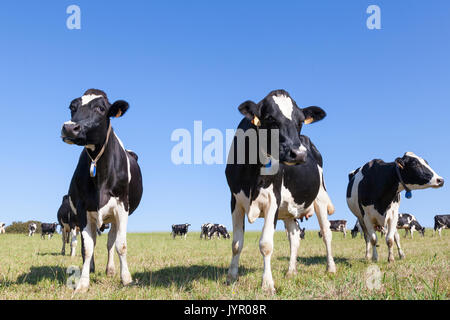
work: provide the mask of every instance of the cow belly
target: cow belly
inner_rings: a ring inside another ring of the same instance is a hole
[[[310,206],[305,208],[306,202],[301,204],[296,203],[290,191],[283,185],[282,185],[280,206],[279,207],[278,218],[282,220],[285,219],[299,219],[304,217],[309,218],[313,215],[314,211],[313,210],[313,205],[308,205]]]

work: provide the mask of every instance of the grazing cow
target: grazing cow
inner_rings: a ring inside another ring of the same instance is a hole
[[[441,230],[450,228],[450,215],[436,215],[434,218],[434,235],[437,229],[438,232],[440,237],[441,237]]]
[[[187,223],[188,224],[177,224],[172,225],[172,230],[171,234],[174,240],[177,235],[182,236],[186,239],[188,228],[191,225]]]
[[[0,234],[5,234],[6,232],[5,228],[6,224],[7,223],[0,222]]]
[[[358,235],[356,234],[360,233],[362,239],[363,233],[363,232],[360,224],[358,220],[357,220],[354,227],[351,231],[351,234],[353,239]]]
[[[33,236],[37,229],[37,227],[36,223],[30,223],[28,227],[29,232],[28,236]]]
[[[401,248],[397,229],[398,213],[400,202],[400,192],[406,189],[407,197],[411,197],[411,190],[430,188],[438,188],[444,186],[444,179],[435,173],[425,160],[411,152],[407,152],[393,162],[387,163],[378,159],[372,160],[349,174],[349,182],[347,190],[347,203],[350,209],[358,219],[364,232],[366,244],[366,259],[377,261],[378,257],[376,248],[377,238],[374,226],[387,227],[386,242],[389,249],[388,262],[394,261],[393,246],[395,240],[400,258],[405,256]]]
[[[110,229],[110,224],[104,224],[99,228],[97,230],[97,234],[100,236],[102,233],[103,232],[108,229]]]
[[[300,232],[300,239],[304,239],[305,237],[305,232],[306,228],[301,228],[298,220],[296,219],[295,221]],[[286,234],[289,238],[289,233],[287,229],[285,229],[286,233]]]
[[[343,232],[344,234],[344,238],[346,238],[346,229],[347,229],[346,225],[347,221],[345,220],[329,220],[330,224],[330,230],[336,232]],[[320,238],[322,235],[321,231],[318,232]]]
[[[264,225],[259,245],[264,262],[264,268],[261,288],[275,294],[270,262],[273,251],[273,237],[277,220],[283,220],[289,235],[291,253],[287,275],[296,274],[297,253],[300,241],[300,231],[296,219],[312,216],[315,210],[323,233],[327,254],[327,268],[329,272],[335,272],[335,265],[331,252],[331,234],[327,215],[334,213],[334,208],[326,191],[322,170],[322,157],[309,138],[300,134],[303,125],[323,119],[327,115],[319,106],[300,109],[285,90],[274,90],[258,103],[247,101],[241,104],[238,109],[246,117],[240,122],[229,153],[225,174],[231,193],[231,207],[233,227],[232,257],[227,279],[227,283],[237,280],[239,259],[243,247],[244,233],[244,219],[246,214],[250,224],[258,218],[264,218]]]
[[[214,224],[210,226],[209,225],[208,234],[207,232],[208,239],[212,239],[210,238],[215,235],[219,238],[222,236],[224,238],[229,239],[230,237],[230,236],[225,226],[221,224]]]
[[[77,226],[77,217],[71,208],[68,195],[64,195],[63,199],[57,214],[57,218],[59,223],[61,227],[62,237],[62,247],[61,254],[65,256],[65,245],[69,243],[69,240],[71,240],[71,256],[74,257],[76,253],[77,240],[77,236],[79,232],[79,228]]]
[[[119,257],[120,263],[120,274],[123,285],[129,285],[132,281],[126,258],[127,252],[126,234],[128,218],[139,205],[143,192],[142,177],[138,162],[138,157],[134,152],[126,150],[112,128],[110,118],[117,118],[123,116],[129,108],[127,101],[119,100],[111,104],[103,90],[90,89],[85,92],[83,96],[75,99],[70,103],[71,119],[62,126],[61,136],[63,141],[69,144],[75,144],[84,147],[71,181],[68,195],[70,206],[77,216],[77,224],[81,232],[83,265],[80,280],[74,292],[84,292],[88,290],[89,284],[89,271],[94,272],[95,268],[93,253],[96,241],[97,229],[106,224],[111,224],[107,242],[108,258],[106,270],[106,275],[111,276],[115,274],[114,257],[114,246]]]
[[[209,223],[205,223],[201,225],[200,239],[204,238],[206,239],[208,237],[209,231],[214,225],[215,224]]]
[[[41,226],[41,238],[44,239],[46,234],[47,235],[48,235],[49,240],[57,230],[56,229],[58,225],[58,223],[42,223]]]
[[[412,215],[405,213],[400,213],[399,216],[397,224],[397,229],[405,229],[405,239],[409,231],[412,240],[413,236],[413,231],[418,231],[422,236],[423,237],[425,232],[425,228],[420,225],[416,218]]]

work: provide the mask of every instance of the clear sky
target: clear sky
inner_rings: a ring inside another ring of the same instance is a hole
[[[322,122],[305,126],[302,133],[309,136],[323,155],[325,182],[337,212],[330,219],[347,219],[351,228],[356,220],[347,207],[345,198],[348,172],[375,158],[391,161],[410,150],[423,157],[447,182],[445,188],[415,191],[411,200],[402,197],[401,211],[414,214],[423,225],[432,227],[434,214],[450,213],[449,123],[450,117],[450,1],[382,1],[378,0],[326,1],[211,1],[207,0],[173,1],[1,1],[0,8],[0,80],[1,140],[0,220],[8,223],[33,219],[48,222],[56,221],[56,213],[68,186],[82,148],[65,144],[60,139],[61,125],[70,118],[69,102],[91,87],[104,90],[111,100],[126,99],[131,107],[123,118],[112,120],[113,127],[127,148],[138,153],[144,180],[144,195],[140,206],[129,220],[129,231],[170,231],[171,224],[190,222],[194,231],[204,222],[223,223],[231,228],[230,195],[224,173],[225,165],[174,165],[171,160],[171,150],[177,144],[169,139],[174,129],[185,128],[193,134],[194,121],[202,121],[203,129],[235,129],[242,117],[236,107],[247,99],[258,101],[273,89],[286,89],[300,106],[319,105],[329,114]],[[81,30],[68,30],[66,8],[74,3],[81,8]],[[381,8],[381,30],[368,30],[366,8],[373,3]],[[314,217],[302,225],[309,229],[318,229],[318,220]],[[260,220],[252,225],[246,224],[246,230],[261,230]]]

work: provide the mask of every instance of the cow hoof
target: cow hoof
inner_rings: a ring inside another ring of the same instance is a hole
[[[336,268],[335,264],[330,264],[332,265],[328,265],[327,268],[327,272],[330,273],[336,273]]]
[[[230,285],[238,281],[238,276],[236,275],[232,275],[228,274],[227,277],[226,284],[229,285]]]
[[[291,278],[297,276],[298,273],[297,270],[290,270],[286,273],[285,277],[287,278]]]
[[[276,291],[273,285],[265,285],[267,286],[263,286],[262,289],[265,293],[271,295],[275,295],[276,293]]]
[[[405,254],[403,252],[399,254],[399,259],[404,259],[405,258]]]
[[[390,263],[392,263],[396,260],[392,257],[388,257],[388,262]]]
[[[112,267],[106,269],[106,274],[107,276],[111,276],[111,277],[115,275],[115,268],[110,268]]]
[[[126,274],[128,275],[123,275],[122,278],[122,284],[125,286],[127,286],[131,284],[132,283],[132,279],[130,274]]]
[[[87,292],[89,288],[89,284],[81,284],[81,280],[79,284],[77,287],[74,291],[73,295],[86,293]]]

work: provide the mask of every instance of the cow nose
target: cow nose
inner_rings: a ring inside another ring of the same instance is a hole
[[[65,136],[74,137],[78,136],[81,130],[81,126],[79,124],[70,122],[71,123],[65,123],[63,126],[63,133]]]
[[[437,181],[437,183],[441,188],[444,184],[444,179],[442,178],[438,178]]]
[[[307,155],[306,150],[298,149],[292,149],[291,148],[290,155],[295,162],[297,163],[301,163],[305,162],[306,158]]]

